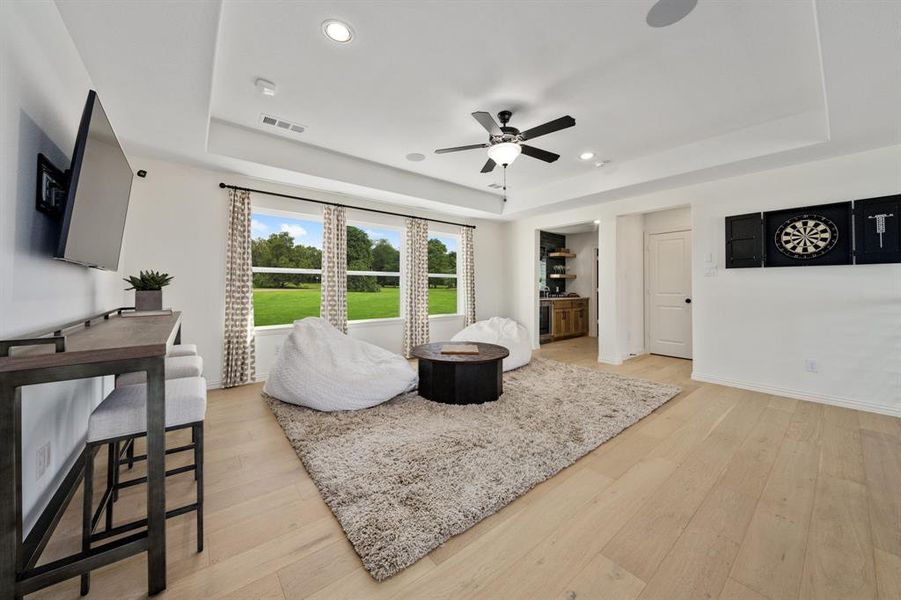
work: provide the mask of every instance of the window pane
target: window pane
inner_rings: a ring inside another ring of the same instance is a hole
[[[456,261],[458,245],[458,237],[448,234],[433,234],[428,241],[428,273],[433,274],[457,274]],[[429,314],[457,314],[457,279],[450,277],[433,277],[429,276]]]
[[[322,223],[314,220],[270,215],[265,213],[253,212],[251,225],[252,247],[252,265],[258,267],[304,268],[313,269],[321,268]],[[289,324],[295,320],[310,316],[319,316],[320,290],[320,276],[276,273],[253,273],[254,295],[254,319],[257,326]]]
[[[400,316],[400,299],[399,276],[384,277],[349,275],[348,280],[347,307],[349,320],[359,320],[383,318],[396,318]]]
[[[457,314],[457,292],[455,280],[433,278],[429,278],[429,315],[448,314]],[[453,281],[453,285],[447,285],[443,282]]]
[[[320,284],[318,275],[272,274],[254,273],[254,325],[259,326],[289,324],[296,320],[311,316],[319,316],[320,302]],[[262,276],[278,277],[282,285],[278,287],[257,286],[257,278]]]
[[[428,272],[431,274],[456,274],[456,262],[458,243],[458,237],[447,234],[432,234],[428,242]]]
[[[400,231],[395,229],[357,225],[349,225],[348,230],[348,270],[367,271],[400,272]]]

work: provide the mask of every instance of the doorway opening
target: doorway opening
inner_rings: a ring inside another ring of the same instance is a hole
[[[597,337],[598,325],[597,307],[598,303],[597,289],[598,267],[597,259],[598,239],[598,224],[591,221],[538,231],[539,244],[538,287],[539,342],[543,344],[584,336]]]

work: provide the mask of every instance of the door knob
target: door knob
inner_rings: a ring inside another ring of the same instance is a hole
[[[686,298],[685,301],[686,304],[691,304],[692,302],[691,298]]]

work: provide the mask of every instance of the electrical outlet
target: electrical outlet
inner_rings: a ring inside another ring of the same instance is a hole
[[[49,441],[36,450],[36,474],[35,479],[39,480],[49,468],[51,459],[51,445]]]
[[[805,371],[812,373],[819,373],[818,363],[815,359],[805,359]]]

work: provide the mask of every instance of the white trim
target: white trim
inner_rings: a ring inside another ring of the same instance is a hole
[[[457,274],[446,274],[428,273],[428,277],[431,278],[452,278],[456,279],[457,278]]]
[[[252,273],[267,273],[290,274],[317,275],[321,275],[321,269],[269,267],[262,266],[260,267],[252,267]],[[398,272],[360,271],[347,271],[347,276],[372,276],[395,277],[400,277],[402,273]],[[441,277],[456,278],[456,275],[429,275],[436,277]]]
[[[257,336],[261,336],[282,335],[292,329],[293,323],[284,324],[261,326],[254,326],[254,334]]]
[[[460,313],[445,313],[443,314],[429,315],[429,320],[445,320],[455,318],[462,318],[465,316]]]
[[[322,269],[295,268],[286,268],[258,266],[252,266],[252,273],[270,273],[291,274],[322,275]]]
[[[347,271],[347,276],[370,276],[393,277],[399,277],[401,276],[400,272],[389,272],[367,271]]]
[[[619,359],[606,358],[600,355],[599,354],[597,362],[610,365],[618,366],[623,364],[623,360],[621,358]]]
[[[807,401],[888,415],[897,417],[901,417],[901,406],[887,406],[883,404],[839,396],[820,394],[813,394],[803,391],[775,386],[725,378],[699,372],[694,370],[691,376],[693,380],[721,385]]]
[[[392,317],[388,318],[376,318],[370,319],[348,320],[348,329],[354,329],[362,327],[374,326],[398,323],[398,324],[403,323],[403,317]]]
[[[403,317],[392,317],[388,318],[380,318],[356,320],[348,320],[348,326],[351,329],[383,325],[398,324],[403,323]],[[259,326],[254,327],[255,335],[260,336],[286,335],[293,327],[293,323],[275,325]],[[445,314],[429,315],[429,320],[440,320],[461,319],[465,316],[460,313],[449,313]]]

